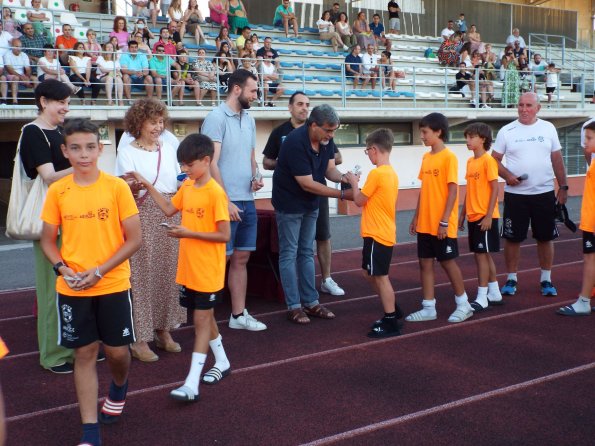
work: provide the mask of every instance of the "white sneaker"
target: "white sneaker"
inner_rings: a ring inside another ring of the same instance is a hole
[[[333,279],[329,277],[328,279],[322,281],[320,289],[322,293],[330,294],[334,296],[340,296],[345,295],[345,291],[341,288],[338,285]]]
[[[236,329],[244,329],[250,331],[259,331],[266,330],[267,326],[250,315],[246,309],[243,310],[243,315],[238,317],[237,319],[230,315],[229,328]]]
[[[350,48],[346,45],[343,46],[344,51],[348,51],[349,49]]]
[[[211,44],[209,40],[205,38],[204,40],[204,44],[207,45],[211,45]]]

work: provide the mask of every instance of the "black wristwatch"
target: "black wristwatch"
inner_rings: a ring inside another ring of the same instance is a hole
[[[569,186],[567,185],[562,185],[564,186],[559,186],[559,190],[563,190],[567,191],[569,190]]]
[[[61,267],[66,266],[67,266],[64,262],[60,261],[58,262],[52,266],[53,269],[56,275],[56,276],[60,276],[61,274],[59,270]]]

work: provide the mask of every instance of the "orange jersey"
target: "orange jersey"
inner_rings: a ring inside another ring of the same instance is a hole
[[[102,264],[114,255],[125,242],[121,222],[134,215],[138,214],[138,210],[129,187],[122,179],[101,172],[98,180],[90,186],[81,186],[76,184],[72,174],[65,177],[50,185],[44,205],[41,217],[44,222],[61,227],[62,239],[61,256],[65,263],[76,272],[82,272]],[[76,297],[97,296],[124,291],[130,288],[130,266],[127,260],[102,276],[95,286],[86,290],[74,291],[67,285],[62,276],[57,278],[56,289],[61,294]]]
[[[9,352],[9,351],[6,345],[2,339],[1,337],[0,339],[0,359],[7,355]]]
[[[486,216],[491,193],[490,181],[498,180],[498,166],[496,161],[489,153],[485,153],[479,158],[472,157],[467,162],[466,178],[467,182],[466,205],[466,213],[469,221],[474,222],[479,220]],[[493,218],[500,218],[498,204],[497,200],[492,215]]]
[[[226,244],[222,242],[215,242],[186,238],[181,238],[180,243],[176,282],[196,291],[212,293],[221,290],[224,286],[226,259]],[[187,179],[172,199],[172,203],[182,214],[181,225],[193,232],[217,232],[217,222],[230,221],[227,195],[218,183],[213,179],[209,180],[204,186],[196,187],[193,180]]]
[[[428,152],[424,155],[418,178],[422,181],[420,194],[417,227],[417,232],[426,234],[437,235],[438,228],[444,212],[448,195],[448,184],[453,183],[457,186],[456,199],[448,221],[447,238],[457,238],[458,214],[458,160],[454,153],[447,148],[435,154]]]
[[[395,218],[396,206],[396,202],[398,194],[398,177],[391,165],[384,165],[376,168],[371,171],[368,176],[366,182],[361,191],[368,199],[363,209],[361,221],[361,228],[360,233],[362,237],[371,237],[376,241],[384,245],[391,246],[396,243],[396,223]]]
[[[595,233],[595,162],[591,162],[590,168],[587,172],[585,180],[583,197],[582,201],[581,212],[580,229],[586,232],[591,232]]]

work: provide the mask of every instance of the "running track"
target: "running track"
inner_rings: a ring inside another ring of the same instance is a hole
[[[556,263],[552,276],[561,296],[547,299],[539,295],[535,245],[523,244],[517,296],[506,298],[506,305],[477,315],[462,324],[450,324],[445,321],[454,307],[454,297],[443,272],[436,269],[438,321],[406,324],[400,337],[374,341],[365,336],[370,324],[381,315],[381,305],[360,275],[360,251],[337,252],[333,257],[333,276],[347,291],[345,298],[321,297],[338,316],[334,321],[314,320],[308,327],[287,323],[281,303],[249,298],[250,312],[268,324],[268,331],[253,333],[231,330],[225,325],[229,309],[227,302],[216,310],[233,373],[216,386],[201,386],[201,402],[184,406],[168,398],[169,390],[181,384],[187,372],[194,333],[188,326],[176,330],[173,337],[183,345],[182,354],[160,353],[160,361],[150,364],[133,361],[126,411],[119,424],[102,428],[104,445],[438,445],[506,445],[593,444],[595,433],[595,317],[563,318],[553,313],[557,307],[573,302],[580,287],[583,260],[578,236],[566,232],[556,243]],[[72,375],[58,376],[41,370],[38,364],[34,318],[30,315],[34,297],[32,289],[0,293],[0,333],[12,351],[0,364],[0,376],[5,398],[8,427],[8,445],[72,445],[79,440],[79,418]],[[400,305],[406,313],[417,310],[421,302],[415,244],[401,244],[395,249],[391,274]],[[464,250],[459,260],[470,296],[476,291],[474,259]],[[109,381],[106,363],[100,363],[100,391],[106,392]],[[504,273],[502,254],[495,256],[498,271]]]

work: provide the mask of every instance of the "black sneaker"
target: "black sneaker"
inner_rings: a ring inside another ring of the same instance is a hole
[[[64,363],[64,364],[51,367],[47,369],[53,373],[58,374],[68,374],[73,373],[74,369],[73,368],[73,364],[69,363]]]
[[[388,323],[381,319],[380,324],[374,326],[370,332],[366,335],[371,338],[382,338],[396,336],[402,335],[400,329],[397,323]]]

